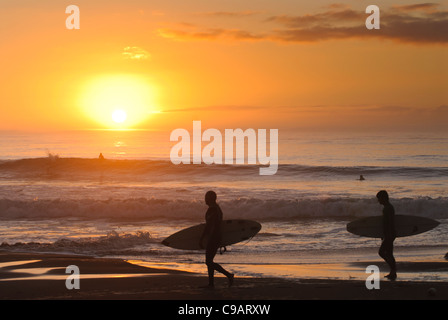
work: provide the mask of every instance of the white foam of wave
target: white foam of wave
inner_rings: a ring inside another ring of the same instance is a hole
[[[84,254],[105,255],[124,254],[122,253],[133,254],[137,254],[136,249],[139,246],[149,246],[157,242],[153,239],[152,239],[149,232],[137,231],[134,233],[128,233],[120,234],[115,231],[111,231],[104,236],[96,237],[89,237],[72,239],[66,238],[61,238],[54,242],[28,242],[24,243],[20,242],[12,243],[4,242],[0,245],[0,249],[14,251],[22,251],[53,252],[64,252]],[[149,254],[151,250],[145,250],[145,254]]]
[[[19,219],[35,219],[68,218],[73,217],[91,219],[130,219],[136,221],[141,221],[153,219],[163,219],[176,220],[181,219],[196,220],[203,220],[205,212],[207,208],[203,201],[193,200],[173,200],[149,198],[122,199],[96,200],[92,199],[44,200],[28,201],[0,199],[0,219],[14,220]],[[306,218],[324,218],[361,217],[381,214],[382,208],[375,199],[351,198],[305,199],[274,199],[241,198],[234,200],[221,200],[220,204],[226,219],[283,220]],[[417,215],[432,218],[448,218],[448,198],[433,198],[413,198],[391,199],[397,214]]]

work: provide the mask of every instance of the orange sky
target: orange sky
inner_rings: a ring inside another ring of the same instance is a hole
[[[285,0],[275,1],[183,1],[179,0],[149,1],[138,0],[126,1],[77,1],[81,14],[81,29],[68,31],[65,26],[67,4],[56,1],[7,0],[0,3],[0,130],[35,130],[107,128],[111,115],[107,105],[118,101],[131,112],[138,105],[141,121],[133,124],[132,128],[171,130],[181,127],[190,128],[193,120],[201,120],[204,127],[231,128],[266,128],[320,130],[416,130],[443,129],[448,127],[448,51],[448,1],[432,3],[376,1],[381,10],[381,30],[367,30],[364,26],[368,2],[296,1]],[[108,90],[100,92],[109,82],[94,79],[127,79],[137,78],[148,90],[144,93],[127,89],[134,81],[119,80]]]

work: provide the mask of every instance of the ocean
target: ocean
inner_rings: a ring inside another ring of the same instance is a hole
[[[304,266],[334,263],[367,261],[382,262],[376,253],[380,243],[380,239],[362,238],[346,232],[346,224],[356,218],[381,214],[382,208],[374,198],[378,191],[384,189],[388,191],[397,214],[417,215],[437,219],[441,224],[429,232],[396,240],[396,261],[441,260],[448,249],[448,137],[442,133],[396,133],[392,134],[354,133],[279,132],[277,174],[270,176],[259,176],[260,165],[216,165],[172,164],[169,157],[174,142],[170,142],[169,132],[85,130],[81,131],[35,133],[2,131],[0,142],[0,250],[69,253],[122,258],[144,265],[167,267],[205,273],[203,252],[175,250],[160,244],[164,238],[181,229],[204,221],[205,212],[204,193],[209,190],[215,190],[225,219],[250,219],[260,221],[263,229],[254,238],[231,247],[215,259],[242,276],[277,276],[291,278],[314,276],[317,268],[305,270]],[[448,280],[446,273],[406,274],[412,280]],[[365,273],[358,267],[349,272],[345,271],[325,276],[340,278],[365,278]],[[106,158],[102,161],[98,159],[100,152]]]

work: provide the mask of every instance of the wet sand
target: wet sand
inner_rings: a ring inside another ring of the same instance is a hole
[[[217,276],[214,290],[202,288],[207,282],[207,276],[205,272],[201,274],[161,268],[151,268],[134,264],[120,259],[98,258],[71,255],[27,253],[0,252],[0,299],[71,299],[94,300],[102,299],[163,300],[315,300],[403,300],[448,299],[448,283],[444,282],[398,280],[393,282],[381,280],[379,290],[368,290],[363,280],[335,280],[319,278],[310,278],[294,280],[281,278],[247,277],[236,277],[233,287],[228,288],[226,278]],[[448,271],[448,262],[410,262],[401,264],[402,272],[419,272],[419,270],[429,270]],[[80,289],[67,290],[66,279],[71,275],[64,272],[69,264],[78,266],[81,274]]]

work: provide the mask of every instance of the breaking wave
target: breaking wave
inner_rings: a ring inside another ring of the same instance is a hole
[[[75,239],[62,238],[54,242],[49,243],[33,242],[26,242],[28,243],[19,242],[12,244],[5,242],[0,245],[0,249],[11,251],[19,251],[55,252],[59,253],[63,252],[79,254],[108,255],[123,254],[138,255],[144,252],[145,255],[151,254],[150,246],[157,242],[151,238],[149,232],[138,231],[134,234],[120,234],[115,231],[111,231],[106,236],[81,238]],[[139,251],[138,246],[145,246],[145,250]]]
[[[142,221],[154,219],[165,219],[174,220],[183,219],[197,221],[203,221],[206,207],[203,201],[193,200],[173,200],[149,198],[130,198],[128,199],[112,199],[106,200],[84,199],[77,200],[71,199],[64,200],[58,199],[29,201],[0,199],[0,219],[36,219],[68,218],[72,217],[88,219],[124,219],[136,221]],[[360,217],[380,214],[382,208],[375,199],[351,198],[305,199],[274,199],[241,198],[233,200],[223,200],[219,202],[226,219],[282,220],[306,218],[323,218]],[[417,215],[432,218],[448,218],[448,198],[433,198],[423,197],[413,199],[409,198],[391,199],[397,214]]]
[[[0,160],[0,176],[5,178],[50,179],[95,179],[100,175],[122,180],[139,180],[143,179],[164,180],[178,179],[180,173],[185,176],[191,175],[208,177],[212,176],[221,178],[238,176],[253,177],[258,175],[259,165],[174,165],[170,161],[162,160],[105,160],[81,158],[69,158],[47,157],[41,158],[10,160]],[[291,177],[295,178],[307,176],[316,177],[348,177],[359,176],[360,174],[372,176],[395,176],[415,178],[422,178],[448,176],[448,167],[398,167],[354,166],[309,166],[294,164],[280,164],[276,176],[281,177]]]

